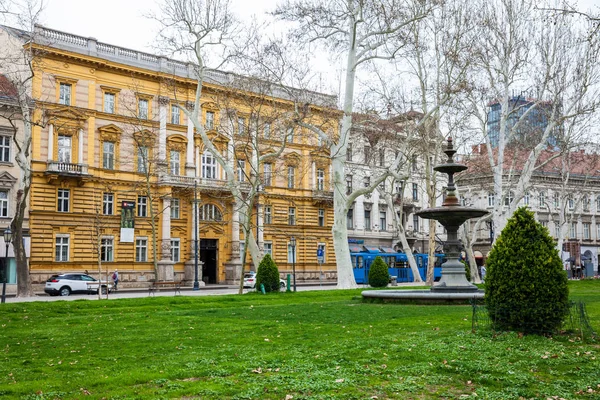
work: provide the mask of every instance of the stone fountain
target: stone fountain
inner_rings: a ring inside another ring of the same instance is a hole
[[[434,170],[448,174],[448,184],[446,190],[446,195],[441,207],[428,208],[415,213],[423,218],[436,220],[446,228],[447,234],[447,239],[444,245],[444,249],[447,260],[442,266],[441,279],[428,290],[397,290],[365,291],[361,294],[365,298],[397,299],[427,301],[457,301],[484,298],[484,292],[474,285],[467,281],[464,266],[459,260],[461,243],[458,237],[458,230],[463,223],[469,219],[483,217],[488,211],[460,205],[459,199],[456,195],[456,186],[454,182],[454,174],[466,170],[467,166],[454,162],[454,156],[457,151],[453,149],[453,139],[449,136],[446,149],[444,152],[448,157],[445,163],[434,167]]]

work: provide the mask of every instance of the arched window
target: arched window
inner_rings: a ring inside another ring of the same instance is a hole
[[[213,204],[206,204],[201,206],[199,212],[199,216],[200,220],[205,221],[222,221],[222,215],[219,209]]]

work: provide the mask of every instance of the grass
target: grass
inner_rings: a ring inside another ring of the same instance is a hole
[[[494,335],[488,332],[471,333],[471,308],[467,306],[430,306],[362,303],[358,290],[203,297],[163,297],[121,300],[7,304],[0,307],[0,397],[8,399],[193,399],[447,399],[468,398],[491,399],[600,399],[600,357],[598,343],[583,343],[575,336],[537,337],[509,333]],[[570,282],[571,297],[587,302],[590,319],[597,332],[600,318],[600,280]]]

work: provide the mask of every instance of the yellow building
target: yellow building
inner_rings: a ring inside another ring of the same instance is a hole
[[[241,233],[235,203],[221,167],[205,147],[180,107],[192,108],[196,86],[191,66],[178,61],[102,43],[95,40],[37,26],[35,46],[40,50],[31,93],[37,104],[37,112],[44,114],[46,125],[34,129],[32,158],[33,180],[30,202],[31,250],[30,264],[32,283],[42,283],[51,274],[74,271],[97,272],[100,260],[103,273],[118,269],[123,286],[140,286],[153,279],[191,282],[194,276],[194,230],[193,207],[195,194],[199,203],[198,237],[201,280],[207,283],[235,282],[239,277]],[[210,70],[203,91],[201,111],[203,120],[216,147],[230,158],[241,180],[260,172],[265,186],[253,215],[260,248],[272,254],[282,274],[292,272],[291,237],[295,238],[297,279],[319,279],[320,267],[328,278],[335,277],[335,264],[331,235],[333,217],[329,158],[314,135],[299,129],[280,156],[261,165],[261,172],[250,171],[245,159],[249,154],[238,141],[234,142],[221,129],[234,114],[239,138],[254,124],[255,113],[250,104],[261,96],[231,88],[232,75]],[[262,152],[278,144],[272,135],[278,121],[273,117],[273,127],[267,118],[261,119]],[[267,99],[269,113],[283,115],[293,109],[293,103],[283,95]],[[317,249],[320,245],[325,251],[325,262],[321,268],[317,262]],[[323,105],[335,104],[335,98],[317,95]],[[332,121],[330,129],[334,133],[337,123]]]

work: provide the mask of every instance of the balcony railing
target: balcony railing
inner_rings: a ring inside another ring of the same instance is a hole
[[[199,189],[227,189],[227,180],[212,179],[202,178],[190,176],[180,175],[165,175],[160,178],[160,184],[167,184],[175,186],[191,187],[196,182]]]
[[[62,174],[83,175],[88,175],[88,164],[67,163],[52,161],[47,161],[47,172],[54,172]]]

